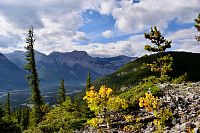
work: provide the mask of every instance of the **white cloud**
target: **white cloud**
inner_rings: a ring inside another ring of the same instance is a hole
[[[110,3],[106,6],[110,5],[112,8],[109,8],[109,10],[106,10],[106,14],[111,14],[116,20],[116,21],[115,25],[117,29],[123,32],[133,33],[142,32],[147,29],[148,29],[152,26],[156,25],[160,28],[158,29],[163,29],[167,28],[169,22],[173,20],[176,20],[177,22],[186,23],[192,23],[194,18],[196,17],[199,12],[200,6],[200,1],[198,0],[175,0],[177,1],[171,0],[141,0],[141,2],[134,4],[133,5],[132,1],[123,0],[119,2],[116,0],[113,8]],[[104,6],[100,6],[100,10],[99,8],[100,13],[104,10]]]
[[[76,31],[76,33],[73,37],[74,41],[89,41],[89,39],[86,34],[86,33],[78,31]]]
[[[106,38],[111,38],[113,34],[114,33],[110,30],[106,30],[108,31],[105,31],[102,33],[102,37],[103,36]]]
[[[182,29],[176,32],[167,34],[166,37],[166,38],[170,38],[168,39],[172,40],[172,46],[173,50],[179,51],[183,51],[192,52],[200,53],[200,44],[195,38],[195,34],[197,34],[197,30],[194,28],[190,28],[188,29]]]
[[[26,35],[28,28],[32,25],[34,29],[36,39],[35,48],[43,52],[47,53],[52,51],[58,47],[65,49],[66,45],[73,44],[74,39],[86,39],[86,35],[82,35],[84,34],[76,30],[81,26],[85,24],[82,16],[82,12],[86,11],[87,9],[91,9],[95,8],[93,5],[95,1],[93,0],[87,0],[83,1],[77,0],[69,0],[65,1],[61,0],[41,0],[43,1],[37,0],[28,2],[24,0],[20,0],[16,2],[9,0],[4,1],[0,1],[0,35],[5,36],[4,39],[14,37],[13,40],[18,39],[20,40],[15,43],[9,44],[4,41],[0,47],[7,46],[6,50],[1,50],[0,52],[10,52],[14,48],[23,50],[25,45],[25,41]],[[13,36],[14,34],[19,35],[19,37]]]
[[[169,33],[165,36],[167,37],[171,40],[173,40],[177,42],[184,41],[187,39],[195,40],[194,39],[194,37],[197,32],[195,28],[190,28],[188,29],[182,29],[177,31],[173,33]]]
[[[100,13],[109,15],[113,9],[114,7],[115,9],[116,4],[116,0],[101,0],[100,5],[100,9],[99,7]]]
[[[122,55],[133,56],[139,57],[148,52],[144,50],[144,46],[146,41],[144,38],[143,33],[142,35],[138,35],[132,36],[126,40],[122,41],[113,42],[109,43],[91,43],[85,46],[80,46],[78,50],[80,50],[82,49],[87,51],[90,55],[95,56],[106,56],[106,57]]]

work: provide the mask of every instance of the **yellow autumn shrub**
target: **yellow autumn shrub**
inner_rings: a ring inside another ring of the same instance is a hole
[[[155,116],[154,123],[155,124],[157,128],[157,132],[162,132],[163,127],[165,127],[165,122],[170,119],[173,118],[173,114],[170,108],[162,108],[160,107],[160,103],[158,102],[158,98],[153,96],[150,92],[146,92],[145,95],[145,97],[141,97],[139,100],[139,105],[140,107],[144,107],[147,112],[153,112],[154,116]]]
[[[118,96],[114,96],[112,93],[112,89],[105,86],[101,86],[100,90],[97,93],[94,88],[95,87],[91,87],[89,91],[86,92],[86,94],[83,99],[87,101],[86,102],[88,105],[89,109],[95,113],[96,117],[88,121],[88,125],[89,124],[92,126],[97,127],[97,124],[103,121],[102,120],[103,118],[107,125],[110,123],[111,115],[115,115],[115,113],[120,111],[121,110],[125,109],[128,107],[128,103],[123,99],[122,99]],[[102,121],[100,121],[96,119],[100,119]]]

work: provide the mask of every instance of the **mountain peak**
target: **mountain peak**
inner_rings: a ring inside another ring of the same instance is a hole
[[[71,52],[63,52],[65,53],[62,52],[54,51],[49,54],[49,55],[53,56],[51,55],[61,55],[59,54],[64,55],[62,54],[66,55],[64,54],[75,55],[87,55],[89,54],[85,51],[79,51],[75,50]]]
[[[23,53],[25,52],[20,50],[16,50],[12,53]]]
[[[15,50],[17,51],[12,51],[14,52],[10,53],[5,54],[5,57],[9,60],[15,64],[20,67],[24,66],[25,62],[26,64],[26,58],[25,60],[26,56],[26,51]],[[35,51],[35,57],[36,61],[38,61],[43,60],[41,59],[47,56],[45,54],[35,50],[34,53]]]
[[[61,52],[56,51],[52,51],[54,52],[49,53],[49,55],[59,54]]]
[[[80,54],[87,55],[88,55],[86,51],[79,51],[75,50],[70,53]]]
[[[4,61],[2,62],[7,61],[9,60],[5,57],[5,54],[4,56],[1,52],[0,55],[0,61]]]

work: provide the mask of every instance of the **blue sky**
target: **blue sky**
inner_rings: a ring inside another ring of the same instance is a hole
[[[128,39],[132,34],[122,34],[117,35],[107,38],[102,35],[102,33],[108,30],[113,30],[111,31],[115,32],[115,26],[114,26],[116,21],[115,20],[112,15],[103,15],[96,11],[91,10],[87,10],[87,11],[83,13],[83,17],[85,20],[89,20],[89,22],[82,26],[78,29],[79,31],[87,33],[90,37],[90,41],[92,42],[101,43],[107,43],[120,41]],[[86,44],[87,44],[87,42],[83,43]]]
[[[162,33],[168,40],[172,40],[172,47],[170,50],[194,52],[200,53],[200,45],[194,38],[194,36],[199,34],[194,27],[194,18],[196,18],[200,12],[200,0],[166,0],[141,0],[137,2],[133,2],[132,0],[39,0],[31,1],[27,3],[26,0],[20,0],[16,1],[10,0],[5,0],[0,2],[0,53],[7,53],[12,52],[15,50],[24,50],[26,34],[29,27],[32,26],[34,27],[36,41],[35,44],[35,49],[44,53],[48,54],[53,51],[68,52],[75,50],[82,50],[86,51],[91,55],[104,57],[121,55],[136,56],[141,56],[147,52],[143,49],[145,44],[149,43],[149,41],[144,39],[143,32],[149,32],[151,26],[156,26],[160,29]]]
[[[112,40],[106,38],[102,36],[102,32],[103,32],[107,30],[114,29],[115,20],[114,19],[111,15],[102,15],[98,12],[96,11],[88,10],[83,13],[83,19],[85,20],[89,20],[89,22],[82,26],[78,29],[79,31],[87,33],[87,35],[91,37],[90,40],[93,42],[105,43],[110,41]]]

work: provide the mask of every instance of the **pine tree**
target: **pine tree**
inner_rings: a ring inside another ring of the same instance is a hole
[[[200,31],[200,13],[199,16],[194,20],[195,22],[194,26],[197,28],[198,32]],[[196,41],[200,41],[200,35],[194,37],[198,40]]]
[[[10,119],[13,117],[7,115],[7,111],[6,113],[5,111],[2,107],[0,103],[0,132],[3,133],[21,133],[21,130],[19,126],[14,119]]]
[[[26,107],[22,109],[21,114],[21,119],[20,123],[22,127],[22,130],[27,130],[29,125],[29,114],[30,114],[28,106],[26,106]]]
[[[8,92],[7,94],[6,106],[6,110],[5,111],[8,116],[12,115],[11,114],[10,107],[10,94]]]
[[[155,46],[145,45],[145,50],[152,52],[156,52],[161,53],[165,51],[166,49],[171,47],[171,45],[172,41],[169,41],[165,39],[162,35],[159,30],[158,31],[156,25],[153,29],[151,26],[151,30],[150,33],[144,33],[144,36],[145,38],[150,40]]]
[[[32,92],[31,100],[34,105],[34,113],[33,113],[35,120],[33,125],[35,125],[42,120],[42,115],[41,106],[44,104],[39,87],[39,80],[37,71],[36,66],[35,58],[34,45],[35,40],[34,37],[33,27],[31,27],[28,32],[28,35],[26,39],[27,46],[25,48],[27,51],[26,57],[27,63],[25,66],[25,69],[29,71],[29,75],[28,73],[27,78],[29,82]]]
[[[170,71],[172,71],[172,60],[173,60],[170,54],[163,56],[163,54],[167,48],[170,48],[171,46],[172,41],[169,41],[165,39],[162,35],[159,30],[158,31],[156,25],[153,29],[152,27],[150,33],[144,33],[144,36],[147,40],[148,38],[154,46],[149,45],[147,44],[144,49],[150,52],[157,52],[159,56],[159,58],[157,58],[157,60],[150,64],[145,64],[145,66],[151,69],[151,71],[155,72],[159,72],[160,73],[160,77],[162,78],[166,77],[166,73]]]
[[[21,115],[22,117],[21,112],[21,108],[17,108],[16,110],[15,108],[14,115],[15,119],[16,119],[18,124],[20,124],[21,120]]]
[[[66,94],[65,90],[64,81],[63,77],[61,80],[60,87],[58,95],[58,103],[63,103],[66,99],[65,92]]]
[[[0,124],[2,120],[2,118],[4,115],[4,110],[1,104],[0,102]]]
[[[86,92],[89,91],[91,86],[92,86],[91,81],[91,76],[89,71],[87,78],[86,85]]]

